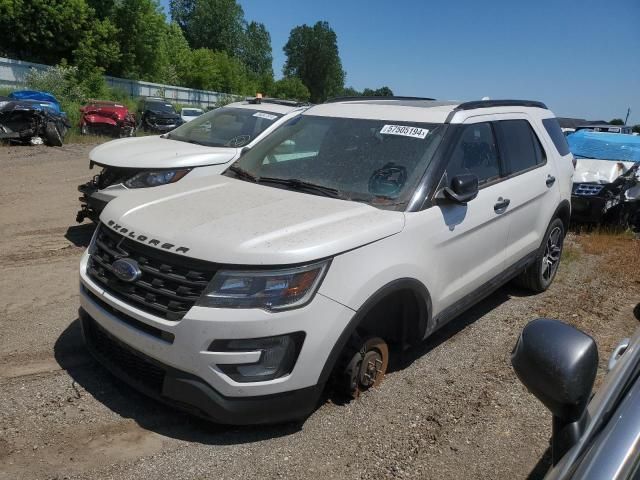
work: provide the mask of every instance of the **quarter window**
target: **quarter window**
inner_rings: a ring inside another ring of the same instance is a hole
[[[548,133],[558,152],[561,156],[565,156],[570,152],[568,144],[565,136],[558,122],[557,118],[548,118],[542,120],[543,125]]]
[[[504,120],[497,122],[500,134],[500,150],[505,163],[506,175],[513,175],[534,168],[546,161],[543,149],[535,133],[527,120]]]
[[[457,175],[464,174],[475,174],[478,178],[480,185],[490,182],[500,177],[500,165],[495,138],[492,127],[490,123],[478,123],[465,126],[447,166],[447,178],[451,179]]]

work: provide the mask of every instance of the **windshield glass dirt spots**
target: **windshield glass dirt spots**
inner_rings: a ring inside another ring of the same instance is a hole
[[[377,206],[396,205],[406,201],[411,192],[411,188],[425,171],[441,139],[444,125],[382,120],[370,120],[326,117],[303,115],[290,121],[244,155],[230,170],[228,175],[246,179],[254,178],[258,183],[317,194],[335,193],[335,197],[343,199],[368,202]]]

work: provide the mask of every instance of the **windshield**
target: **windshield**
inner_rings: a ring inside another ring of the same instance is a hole
[[[604,160],[621,161],[640,162],[640,137],[625,134],[593,132],[585,130],[581,130],[567,137],[567,142],[572,153],[577,157]]]
[[[179,127],[165,136],[171,139],[209,146],[222,147],[233,147],[237,148],[245,146],[253,140],[276,121],[282,114],[261,111],[252,109],[224,107],[209,112]]]
[[[249,181],[302,191],[307,193],[331,196],[347,200],[360,201],[384,208],[395,208],[409,201],[413,188],[427,168],[444,132],[444,125],[384,120],[370,120],[300,115],[280,127],[240,158],[225,174]]]
[[[182,115],[187,116],[198,116],[202,114],[203,113],[202,110],[194,109],[183,109],[182,111]]]
[[[174,106],[168,103],[154,102],[149,102],[146,107],[148,110],[165,113],[175,113]]]

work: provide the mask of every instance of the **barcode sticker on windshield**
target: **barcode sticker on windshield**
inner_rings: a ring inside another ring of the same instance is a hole
[[[424,139],[430,130],[416,127],[397,125],[384,125],[380,132],[381,134],[396,135],[405,136],[415,138]]]
[[[252,115],[255,117],[262,118],[273,121],[274,120],[279,117],[276,116],[278,115],[274,115],[262,112],[257,112]]]

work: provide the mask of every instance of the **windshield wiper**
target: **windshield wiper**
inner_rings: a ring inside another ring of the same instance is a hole
[[[314,192],[332,198],[340,198],[340,194],[339,190],[329,187],[327,187],[304,181],[299,179],[293,178],[286,179],[273,177],[259,177],[256,183],[270,183],[284,186],[293,190]]]
[[[250,181],[256,183],[257,183],[257,179],[254,175],[243,169],[237,166],[233,165],[228,168],[228,170],[232,172],[239,178]]]

